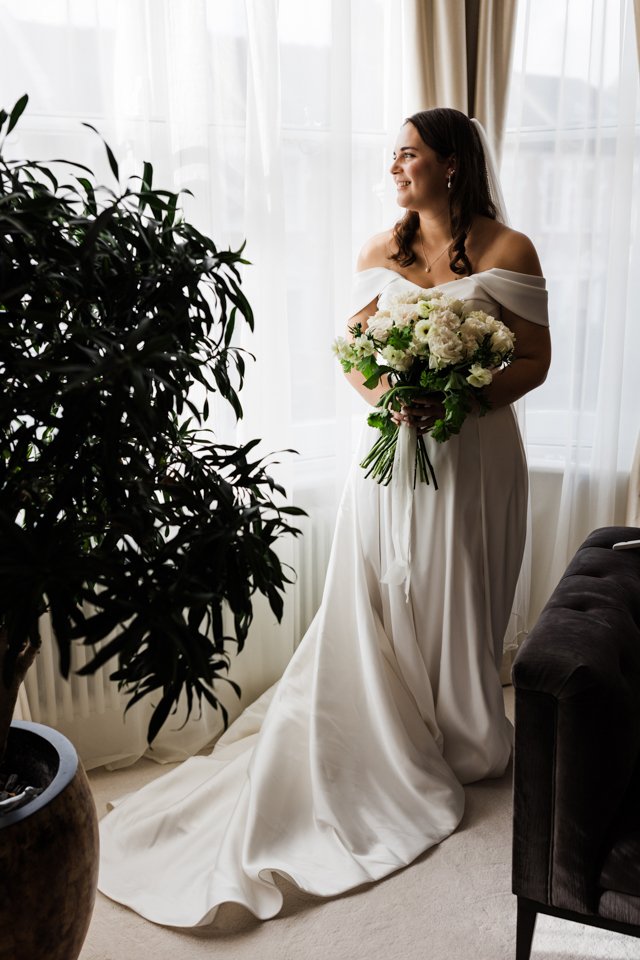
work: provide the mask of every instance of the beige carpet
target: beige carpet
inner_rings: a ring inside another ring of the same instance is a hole
[[[205,957],[220,960],[454,960],[513,960],[515,953],[515,899],[510,891],[510,848],[511,770],[501,780],[479,783],[466,788],[467,805],[463,821],[456,833],[404,870],[380,882],[331,900],[316,899],[282,882],[286,902],[279,917],[259,923],[245,909],[232,905],[222,906],[212,927],[194,932],[157,927],[98,894],[93,920],[80,960],[198,960]],[[623,960],[640,957],[640,944],[633,939],[543,917],[538,922],[531,960]],[[169,769],[143,760],[130,769],[115,772],[93,771],[90,778],[100,817],[104,814],[106,799],[127,793]],[[507,709],[511,713],[512,689],[506,688]]]

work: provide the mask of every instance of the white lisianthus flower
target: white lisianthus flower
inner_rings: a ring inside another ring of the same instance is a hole
[[[457,332],[460,328],[461,324],[461,318],[447,307],[443,308],[439,307],[433,310],[430,316],[431,322],[439,328]]]
[[[391,314],[388,310],[384,310],[377,313],[367,321],[367,332],[378,341],[385,342],[388,337],[389,333],[394,325],[394,320]]]
[[[480,388],[488,385],[492,382],[493,376],[491,370],[483,367],[479,362],[471,365],[469,374],[466,379],[471,386]]]
[[[417,288],[406,291],[396,293],[390,295],[388,301],[392,304],[414,304],[418,302],[424,294],[421,288]]]
[[[429,331],[427,341],[430,353],[429,360],[429,368],[438,370],[458,362],[463,358],[464,352],[463,344],[456,332],[444,327],[433,325]]]
[[[397,303],[392,305],[391,310],[391,314],[395,322],[396,326],[401,327],[409,325],[419,318],[416,304]]]
[[[462,326],[462,328],[473,334],[473,335],[479,342],[490,332],[482,319],[472,314],[465,317]]]
[[[465,323],[472,323],[478,330],[482,330],[483,335],[491,334],[502,325],[496,318],[480,310],[475,310],[468,313],[465,318]]]
[[[372,340],[365,334],[356,337],[352,343],[360,358],[371,356],[375,353],[375,346]]]
[[[368,321],[364,335],[360,324],[351,327],[352,342],[339,337],[333,347],[346,372],[357,366],[382,372],[379,365],[390,374],[388,388],[380,399],[381,406],[368,415],[369,426],[381,431],[382,443],[376,442],[360,465],[378,482],[389,483],[393,469],[393,450],[399,431],[389,431],[387,404],[391,402],[397,388],[417,384],[446,384],[445,392],[457,400],[447,405],[447,417],[438,422],[433,438],[442,443],[458,433],[468,412],[466,398],[470,388],[480,389],[491,384],[496,371],[511,361],[514,339],[510,330],[494,316],[473,308],[475,302],[456,299],[437,288],[419,288],[411,284],[393,283],[381,301],[383,305]],[[415,476],[425,481],[430,474],[435,479],[426,448],[416,446]],[[371,386],[378,386],[378,377],[370,376]]]
[[[426,339],[418,341],[414,339],[411,343],[408,348],[409,353],[416,357],[423,358],[429,355],[429,347]]]
[[[427,318],[424,318],[417,321],[414,327],[413,334],[414,340],[419,343],[426,342],[428,333],[432,325],[431,320]]]
[[[340,362],[345,362],[353,364],[357,363],[359,359],[351,343],[342,337],[337,337],[332,344],[332,350]]]
[[[413,357],[409,354],[403,351],[387,345],[382,351],[381,354],[387,365],[400,372],[405,372],[413,365]]]
[[[482,322],[476,318],[471,317],[467,317],[462,324],[460,330],[460,337],[464,347],[464,353],[465,359],[471,359],[474,355],[484,339],[487,332]]]
[[[460,331],[460,337],[463,348],[463,355],[465,360],[471,360],[477,351],[481,341],[477,337],[475,332],[464,324]]]
[[[513,350],[514,344],[514,339],[512,333],[502,322],[499,327],[491,334],[491,348],[496,353],[503,356]]]

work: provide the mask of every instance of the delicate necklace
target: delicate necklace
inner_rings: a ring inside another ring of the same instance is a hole
[[[422,250],[424,258],[426,264],[425,271],[426,273],[430,273],[433,267],[449,248],[451,244],[451,240],[447,245],[441,252],[433,261],[429,262],[425,249],[423,241],[421,227],[419,227],[419,237]]]

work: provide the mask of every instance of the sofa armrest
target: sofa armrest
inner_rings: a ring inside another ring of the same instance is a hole
[[[608,839],[640,755],[640,551],[611,551],[610,546],[618,540],[640,538],[637,528],[607,528],[595,531],[579,549],[530,634],[516,655],[512,672],[515,694],[513,889],[516,894],[538,902],[583,913],[595,912],[599,895],[598,879]]]

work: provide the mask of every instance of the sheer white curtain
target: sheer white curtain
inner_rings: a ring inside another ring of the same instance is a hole
[[[363,403],[347,389],[328,344],[347,319],[350,282],[357,249],[368,236],[392,223],[396,215],[387,173],[391,142],[408,107],[402,70],[403,21],[393,0],[317,0],[311,5],[289,0],[24,0],[18,4],[0,0],[0,25],[5,42],[0,71],[3,106],[7,109],[26,90],[30,95],[29,109],[5,148],[11,156],[74,158],[91,166],[103,181],[110,180],[100,141],[79,125],[83,119],[97,126],[114,149],[125,174],[139,173],[144,159],[153,161],[157,184],[194,192],[183,200],[186,215],[224,247],[247,240],[244,285],[256,315],[256,334],[244,337],[244,345],[256,355],[243,396],[245,418],[237,432],[226,408],[216,406],[212,422],[219,436],[262,437],[264,451],[296,448],[300,456],[284,454],[274,471],[286,485],[291,501],[308,509],[302,541],[282,544],[282,555],[299,573],[280,626],[261,602],[250,639],[231,669],[247,703],[278,678],[319,603],[337,500],[352,450],[352,430],[362,421]],[[143,752],[147,710],[143,705],[122,722],[122,700],[100,679],[60,684],[51,652],[44,651],[27,689],[33,717],[58,726],[76,742],[87,765],[128,762]],[[219,716],[209,713],[178,731],[180,717],[170,723],[153,755],[166,760],[198,749],[220,729]],[[240,707],[231,697],[225,699],[233,716]]]
[[[532,619],[538,613],[581,540],[596,526],[624,521],[628,478],[639,424],[640,392],[636,361],[640,353],[640,328],[636,317],[640,286],[639,258],[640,186],[640,112],[637,53],[631,0],[520,0],[502,176],[507,202],[513,222],[536,239],[549,289],[554,355],[548,382],[527,399],[527,438],[532,480],[533,528]]]

